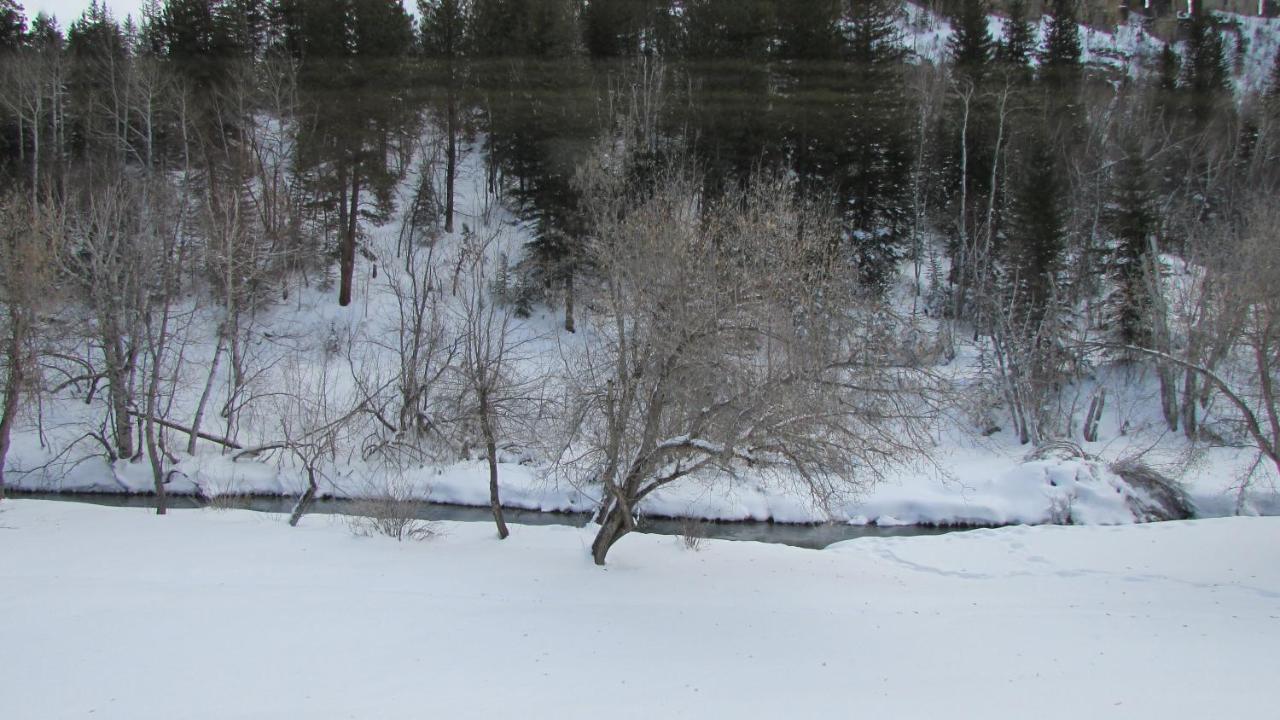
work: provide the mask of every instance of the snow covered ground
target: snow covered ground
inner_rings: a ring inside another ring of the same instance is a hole
[[[774,717],[1139,718],[1264,717],[1275,712],[1280,696],[1275,680],[1275,648],[1280,646],[1280,518],[1240,518],[1119,527],[1019,527],[918,538],[855,540],[819,552],[750,543],[706,542],[700,551],[687,551],[673,538],[630,536],[617,546],[606,570],[590,565],[586,530],[521,527],[503,544],[485,524],[441,524],[437,538],[420,543],[353,537],[341,523],[313,516],[291,530],[281,517],[236,511],[179,511],[161,519],[143,511],[18,500],[0,504],[0,717],[15,720],[67,718],[340,718],[467,717],[767,718]]]

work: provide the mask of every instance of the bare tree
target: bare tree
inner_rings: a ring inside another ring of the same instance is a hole
[[[591,549],[596,564],[603,564],[611,547],[634,528],[638,504],[659,488],[701,473],[773,472],[796,483],[821,504],[875,481],[894,463],[904,462],[925,448],[929,407],[921,398],[922,373],[896,338],[896,326],[888,309],[857,298],[850,278],[857,276],[848,262],[831,254],[837,226],[831,217],[793,201],[793,189],[784,182],[758,179],[749,191],[700,208],[699,183],[689,171],[667,173],[638,199],[625,191],[622,174],[588,166],[583,173],[594,224],[590,253],[603,278],[595,303],[602,311],[595,338],[570,366],[580,398],[564,463],[584,469],[602,485],[604,495],[597,518],[601,526]]]
[[[473,419],[482,435],[489,472],[490,504],[500,539],[509,536],[500,500],[498,443],[499,434],[519,426],[527,427],[538,402],[531,394],[535,384],[519,377],[517,367],[523,364],[519,352],[525,342],[516,336],[515,308],[492,294],[488,267],[496,265],[492,239],[477,248],[472,258],[458,316],[461,350],[455,367],[464,391],[465,416]]]
[[[56,244],[61,237],[56,215],[50,211],[37,209],[32,203],[13,192],[0,199],[0,308],[4,347],[3,354],[4,366],[3,399],[0,408],[0,500],[5,496],[4,467],[17,417],[22,408],[22,395],[37,385],[36,341],[40,332],[39,309],[53,297],[57,249]]]

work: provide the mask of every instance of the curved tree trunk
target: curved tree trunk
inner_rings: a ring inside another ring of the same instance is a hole
[[[484,436],[489,472],[489,483],[491,508],[500,540],[509,537],[509,530],[506,524],[500,499],[496,442],[491,420],[489,404],[486,396],[481,394],[480,420]]]
[[[297,502],[294,507],[289,520],[290,527],[296,527],[305,513],[307,512],[314,501],[318,490],[314,467],[309,465],[307,469],[308,477],[308,485],[307,489]]]
[[[616,542],[634,529],[634,525],[628,513],[621,511],[618,505],[614,504],[607,514],[592,544],[592,555],[594,562],[597,566],[605,566],[608,552]]]

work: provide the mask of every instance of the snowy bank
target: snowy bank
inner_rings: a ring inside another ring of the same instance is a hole
[[[587,533],[577,529],[521,527],[503,544],[483,524],[442,524],[434,541],[404,543],[352,536],[342,524],[315,517],[290,530],[281,517],[234,511],[178,511],[167,517],[64,503],[9,501],[0,506],[0,641],[7,650],[0,678],[0,718],[52,718],[438,717],[798,717],[843,716],[1001,718],[1165,718],[1265,716],[1280,702],[1273,675],[1280,623],[1280,518],[1239,518],[1120,527],[1005,528],[922,538],[853,541],[822,551],[711,541],[693,553],[670,538],[629,536],[601,570],[589,564]]]

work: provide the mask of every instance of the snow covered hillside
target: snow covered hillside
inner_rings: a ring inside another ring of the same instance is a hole
[[[1161,426],[1153,376],[1139,368],[1104,368],[1097,382],[1112,392],[1095,443],[1075,438],[1089,457],[1057,456],[1027,460],[1028,450],[1009,429],[982,436],[979,431],[1004,422],[981,396],[967,399],[937,426],[930,458],[891,473],[886,482],[821,506],[788,479],[744,473],[736,477],[708,475],[653,493],[638,509],[645,514],[727,520],[901,524],[1128,523],[1144,519],[1148,499],[1109,467],[1138,456],[1182,483],[1197,516],[1280,513],[1273,468],[1241,449],[1193,447]],[[396,249],[410,232],[401,217],[369,234],[370,261],[358,264],[356,300],[348,309],[335,306],[331,285],[290,280],[289,299],[254,316],[243,371],[253,382],[240,390],[246,411],[231,420],[209,415],[204,429],[216,437],[237,437],[238,451],[202,440],[192,456],[175,448],[168,492],[212,497],[228,494],[300,495],[306,484],[304,468],[288,452],[245,453],[333,420],[366,403],[370,388],[387,388],[399,370],[396,342],[409,278]],[[70,392],[46,399],[40,417],[28,416],[15,434],[5,479],[12,488],[38,491],[145,493],[152,489],[150,466],[123,460],[108,465],[93,442],[101,409]],[[443,299],[437,320],[443,326],[457,326],[470,288],[488,289],[520,257],[533,229],[517,220],[487,189],[481,149],[470,147],[458,180],[459,232],[444,235],[412,271],[431,273]],[[385,462],[371,455],[366,439],[379,429],[367,418],[331,438],[338,461],[320,472],[320,494],[331,497],[369,497],[392,492],[432,501],[479,506],[488,505],[487,469],[477,454],[460,459],[456,445],[436,457]],[[504,504],[522,509],[587,512],[599,504],[600,488],[553,472],[555,421],[547,418],[505,440],[500,473]],[[517,375],[553,378],[540,392],[549,397],[565,391],[556,378],[592,332],[585,318],[578,334],[564,333],[558,309],[537,305],[532,316],[513,325]],[[191,418],[212,367],[212,408],[230,401],[231,369],[214,361],[218,308],[194,306],[183,351],[191,374],[172,383],[170,413]],[[939,370],[962,386],[987,362],[980,345],[960,343],[957,358]],[[401,185],[400,207],[412,206],[411,195],[423,176],[419,167]],[[1063,402],[1082,406],[1094,388],[1090,385],[1066,388]],[[904,284],[899,302],[906,313],[914,303]],[[464,257],[479,263],[464,273]]]
[[[934,538],[855,540],[819,552],[746,543],[708,542],[694,553],[670,538],[632,536],[619,546],[607,571],[590,565],[586,530],[521,527],[503,544],[483,524],[440,524],[435,538],[421,543],[352,537],[345,527],[314,518],[291,530],[280,517],[233,511],[180,511],[161,519],[144,512],[17,500],[0,509],[0,642],[6,650],[0,681],[0,718],[51,720],[85,717],[130,719],[480,717],[629,718],[791,717],[1128,718],[1268,717],[1280,701],[1274,678],[1275,650],[1280,641],[1280,519],[1239,518],[1112,528],[1023,527],[966,532]]]
[[[1082,61],[1095,67],[1106,68],[1134,77],[1154,71],[1164,42],[1145,28],[1139,15],[1134,15],[1131,21],[1108,30],[1080,24]],[[1275,54],[1280,48],[1280,19],[1222,13],[1216,13],[1231,30],[1225,35],[1235,41],[1229,44],[1234,84],[1239,94],[1265,89],[1274,61]],[[946,58],[952,34],[950,20],[914,2],[907,2],[901,29],[908,49],[917,57],[937,63]],[[988,16],[988,31],[998,41],[1004,33],[1004,17],[994,13]],[[1035,38],[1039,46],[1043,47],[1048,21],[1042,18],[1035,25]],[[1174,48],[1185,53],[1185,41],[1174,41]]]

